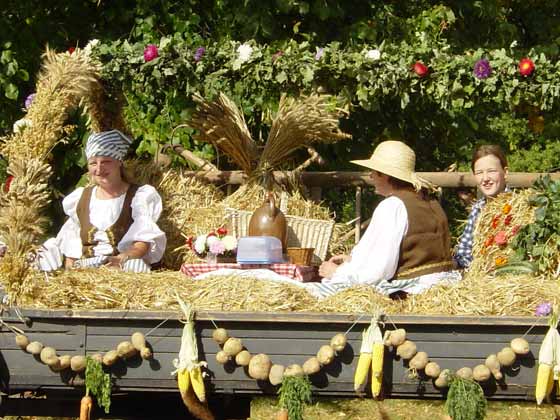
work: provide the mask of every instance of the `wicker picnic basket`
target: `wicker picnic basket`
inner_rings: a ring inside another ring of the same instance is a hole
[[[296,216],[286,215],[287,229],[287,247],[310,248],[314,248],[313,256],[311,260],[312,264],[320,264],[326,257],[335,222],[331,220],[310,219]],[[226,211],[227,218],[232,234],[239,238],[247,235],[249,223],[252,213],[251,211],[247,211],[229,208]]]

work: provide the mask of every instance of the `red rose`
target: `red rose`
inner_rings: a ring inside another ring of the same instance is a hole
[[[4,186],[4,192],[9,192],[11,184],[14,178],[12,175],[9,175],[6,179]]]
[[[491,225],[494,230],[499,224],[500,220],[500,215],[496,215],[492,220]]]
[[[420,61],[417,61],[413,66],[413,71],[421,78],[426,76],[429,72],[429,68]]]
[[[503,246],[507,245],[508,241],[508,239],[506,233],[503,231],[501,231],[497,233],[494,238],[494,243],[499,246]]]
[[[212,231],[208,233],[207,236],[207,237],[216,236],[217,236],[215,232],[213,231]]]
[[[528,58],[522,58],[519,63],[519,71],[522,76],[528,76],[532,74],[535,68],[535,66],[532,60]]]
[[[509,226],[511,223],[512,219],[512,215],[510,214],[506,216],[504,220],[504,224],[507,226]]]
[[[75,47],[69,47],[67,51],[68,51],[69,54],[73,54],[74,50],[75,52]]]
[[[217,229],[217,233],[219,237],[227,235],[228,232],[226,228],[225,227],[221,227]]]

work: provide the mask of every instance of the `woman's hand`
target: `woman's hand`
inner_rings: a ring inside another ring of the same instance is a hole
[[[335,263],[330,261],[323,262],[319,268],[319,275],[324,278],[328,278],[328,279],[332,278],[338,267],[338,264]]]
[[[64,257],[64,265],[65,269],[69,269],[73,268],[74,264],[76,261],[76,259],[74,258],[68,257]]]
[[[106,264],[105,265],[110,268],[123,268],[124,264],[130,259],[137,259],[141,258],[145,256],[149,250],[150,243],[146,242],[134,242],[130,248],[115,256],[109,256]]]

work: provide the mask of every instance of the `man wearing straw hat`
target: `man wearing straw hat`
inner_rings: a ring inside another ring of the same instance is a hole
[[[460,274],[451,270],[453,266],[447,217],[436,199],[430,196],[435,187],[415,174],[415,152],[401,141],[384,141],[376,147],[370,159],[352,161],[352,163],[372,169],[371,178],[377,194],[386,197],[376,208],[365,234],[352,251],[351,256],[337,255],[322,264],[319,270],[326,293],[332,292],[355,285],[371,285],[383,294],[396,296],[408,293],[420,293],[441,282],[455,282],[460,280]]]
[[[131,272],[149,272],[151,264],[158,262],[162,258],[166,243],[166,237],[156,224],[162,210],[161,198],[153,186],[147,185],[140,186],[129,183],[124,175],[123,162],[132,140],[117,129],[90,134],[85,149],[88,166],[88,174],[94,186],[77,188],[63,200],[63,207],[68,218],[56,237],[48,240],[39,253],[39,265],[42,270],[48,271],[60,268],[64,258],[66,267],[94,267],[103,265]]]

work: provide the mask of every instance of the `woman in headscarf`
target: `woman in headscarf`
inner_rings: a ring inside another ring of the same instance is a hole
[[[63,199],[63,209],[68,218],[56,237],[49,240],[44,244],[44,250],[39,253],[39,267],[47,272],[59,268],[64,264],[65,268],[82,267],[107,266],[133,272],[149,272],[151,265],[161,260],[166,246],[166,237],[156,224],[162,210],[161,198],[155,189],[149,185],[139,186],[128,182],[123,172],[123,161],[132,140],[118,130],[111,130],[90,135],[85,148],[89,176],[93,185],[85,188],[80,187]]]
[[[421,293],[436,284],[446,281],[456,282],[461,278],[457,272],[452,272],[451,244],[447,218],[439,203],[429,192],[434,187],[415,174],[415,152],[404,143],[399,141],[384,141],[376,147],[370,159],[351,162],[371,169],[371,178],[377,194],[386,197],[375,209],[370,223],[360,242],[353,249],[350,256],[342,255],[334,256],[320,266],[319,273],[323,277],[322,284],[326,289],[331,288],[335,291],[356,285],[370,285],[383,294],[398,296],[408,293]]]

